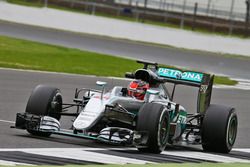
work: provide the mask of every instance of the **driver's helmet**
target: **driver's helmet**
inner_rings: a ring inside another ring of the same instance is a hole
[[[147,89],[149,89],[149,84],[146,82],[140,80],[136,80],[131,82],[130,83],[128,87],[128,95],[132,97],[134,97],[139,100],[144,100],[144,97],[146,93]]]

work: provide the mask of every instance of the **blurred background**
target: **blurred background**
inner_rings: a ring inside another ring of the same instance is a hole
[[[250,0],[178,0],[5,0],[9,2],[28,3],[35,5],[47,7],[61,8],[63,9],[68,8],[68,9],[91,14],[112,17],[116,17],[123,19],[139,22],[143,22],[151,24],[155,24],[197,31],[211,32],[229,35],[233,35],[247,37],[250,35],[249,24],[249,10]]]

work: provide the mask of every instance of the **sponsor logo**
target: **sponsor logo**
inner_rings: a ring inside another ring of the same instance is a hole
[[[197,82],[201,82],[203,77],[203,74],[201,73],[189,71],[183,72],[179,70],[172,69],[166,68],[159,68],[158,73],[159,76],[171,78],[177,79],[190,81]]]
[[[177,122],[178,123],[182,124],[186,124],[187,120],[186,116],[180,115],[179,116]]]
[[[101,96],[97,95],[92,98],[101,99]],[[103,98],[104,100],[108,100],[110,98],[108,96],[104,96]]]

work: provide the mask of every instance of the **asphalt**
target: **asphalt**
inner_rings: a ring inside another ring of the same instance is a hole
[[[171,65],[188,68],[201,70],[207,72],[211,72],[216,74],[220,74],[227,75],[231,77],[236,78],[250,79],[249,70],[250,72],[250,59],[245,57],[237,57],[229,56],[225,57],[220,54],[180,49],[170,47],[155,45],[148,44],[125,40],[120,40],[112,38],[85,34],[75,33],[67,31],[61,31],[57,30],[19,24],[2,21],[0,21],[0,35],[2,35],[31,40],[39,42],[63,46],[102,53],[123,57],[135,59],[142,59],[161,63]]]
[[[60,88],[63,95],[64,102],[72,102],[75,88],[80,88],[85,87],[92,88],[96,88],[95,84],[96,80],[108,81],[108,89],[116,85],[126,86],[128,81],[113,79],[95,77],[76,75],[68,75],[53,73],[45,73],[0,69],[0,142],[0,148],[50,148],[93,147],[110,147],[110,146],[87,140],[54,135],[50,138],[46,138],[32,137],[25,131],[10,128],[15,120],[16,113],[25,111],[26,104],[33,88],[39,84],[46,84]],[[235,148],[249,148],[250,144],[249,140],[250,136],[249,122],[250,114],[248,104],[250,100],[249,91],[232,89],[214,89],[212,99],[212,103],[228,105],[235,107],[238,115],[239,123],[237,141],[236,139]],[[195,110],[196,98],[195,96],[197,91],[188,87],[178,87],[176,91],[176,96],[175,100],[179,103],[182,104],[191,112]],[[73,117],[63,117],[61,121],[63,128],[68,129],[71,127]]]
[[[238,78],[250,79],[249,71],[250,69],[249,65],[250,59],[246,58],[224,57],[219,54],[186,50],[163,46],[142,43],[125,40],[119,40],[111,38],[92,35],[75,33],[67,31],[61,31],[50,29],[0,21],[0,35],[3,35],[46,43],[92,51],[135,59],[144,59],[171,65],[179,66],[189,68],[197,69],[218,74],[223,74]],[[93,141],[54,135],[49,138],[33,137],[24,131],[10,128],[15,120],[15,116],[17,112],[23,112],[31,92],[34,87],[39,84],[48,84],[60,88],[65,102],[72,102],[72,98],[74,94],[74,89],[82,87],[95,87],[95,80],[103,80],[109,82],[109,88],[115,85],[126,85],[127,81],[112,79],[87,76],[32,72],[0,69],[0,148],[56,148],[101,147],[106,148],[110,146],[99,143]],[[212,99],[212,103],[216,103],[235,107],[238,115],[239,123],[237,141],[236,139],[235,148],[249,148],[250,144],[249,137],[250,139],[249,119],[250,115],[249,111],[248,103],[250,99],[249,90],[227,89],[214,89]],[[182,87],[177,89],[176,96],[176,101],[182,104],[190,111],[194,111],[196,102],[194,96],[197,92],[192,89]],[[62,123],[64,128],[71,128],[72,118],[62,118]],[[232,152],[229,156],[238,157],[250,159],[246,155],[238,152]],[[130,156],[130,153],[127,153],[123,156]],[[135,155],[137,158],[142,155]],[[151,156],[149,158],[159,158]],[[196,149],[197,147],[191,149]]]

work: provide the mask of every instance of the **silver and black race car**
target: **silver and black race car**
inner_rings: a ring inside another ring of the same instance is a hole
[[[139,69],[132,73],[125,73],[126,77],[136,81],[146,83],[148,86],[144,89],[136,89],[136,87],[126,87],[116,86],[106,92],[106,83],[99,81],[95,82],[100,89],[94,89],[82,88],[75,91],[74,103],[70,104],[63,103],[63,99],[59,89],[45,85],[39,85],[33,90],[29,99],[24,113],[17,113],[15,127],[19,129],[26,129],[31,135],[44,136],[48,137],[52,134],[57,134],[80,137],[87,139],[91,139],[113,144],[122,145],[132,145],[142,152],[159,153],[164,150],[167,145],[174,145],[182,143],[193,144],[201,144],[204,150],[208,151],[228,153],[232,148],[236,139],[238,122],[236,113],[234,108],[215,104],[210,104],[214,76],[209,74],[204,73],[164,67],[161,67],[156,63],[141,61],[136,61],[144,65],[143,69]],[[173,102],[175,91],[177,85],[186,85],[198,88],[197,110],[194,114],[188,113],[184,106]],[[61,116],[71,116],[75,117],[71,130],[67,130],[61,129],[60,122]],[[170,94],[165,83],[173,83],[173,88]],[[75,107],[77,111],[73,113],[66,110],[71,107]],[[138,100],[135,95],[141,92],[144,96]]]

